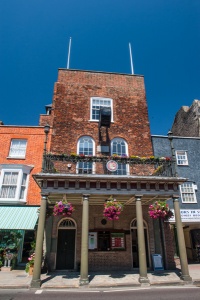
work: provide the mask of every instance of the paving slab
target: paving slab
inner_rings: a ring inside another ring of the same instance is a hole
[[[86,288],[101,288],[133,286],[138,287],[143,286],[139,281],[139,273],[131,271],[125,272],[119,271],[115,272],[113,271],[111,272],[89,272],[89,284],[83,287]],[[161,286],[193,284],[193,285],[200,286],[200,264],[189,264],[189,273],[192,278],[192,282],[187,283],[180,279],[181,269],[177,265],[177,269],[172,271],[164,271],[154,272],[152,271],[148,272],[149,285],[152,286]],[[44,289],[81,288],[79,284],[80,276],[80,272],[60,271],[50,273],[41,275],[41,288]],[[32,276],[28,274],[23,270],[14,270],[5,272],[7,271],[0,272],[0,289],[30,288],[30,284],[32,279]]]

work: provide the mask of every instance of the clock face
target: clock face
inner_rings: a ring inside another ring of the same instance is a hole
[[[118,165],[116,161],[111,160],[109,161],[108,161],[106,165],[107,169],[111,172],[115,172],[118,168]]]

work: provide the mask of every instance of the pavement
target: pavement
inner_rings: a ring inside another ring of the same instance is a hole
[[[152,286],[162,286],[191,285],[200,286],[200,263],[196,264],[189,264],[189,273],[192,278],[192,282],[185,282],[180,278],[181,274],[180,266],[177,266],[176,270],[168,271],[169,270],[153,272],[155,271],[149,271],[148,274],[149,284],[141,284],[139,281],[139,273],[131,271],[125,272],[120,271],[114,272],[89,272],[89,284],[85,286],[79,286],[80,273],[72,271],[58,271],[41,275],[41,289],[48,289],[85,288],[98,288],[137,287],[141,287],[145,285]],[[29,289],[32,278],[32,275],[27,274],[24,270],[14,270],[10,271],[0,271],[0,289],[22,289],[24,288]]]

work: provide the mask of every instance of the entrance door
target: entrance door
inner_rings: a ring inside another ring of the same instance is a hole
[[[60,270],[69,269],[74,269],[75,249],[75,234],[76,230],[74,229],[58,229],[58,235],[57,252],[56,269]]]
[[[133,268],[139,268],[139,256],[138,245],[137,228],[137,222],[135,218],[131,224],[131,228],[132,246],[132,252]],[[144,223],[144,234],[145,238],[146,254],[147,267],[149,267],[149,254],[148,239],[147,228],[145,222]]]

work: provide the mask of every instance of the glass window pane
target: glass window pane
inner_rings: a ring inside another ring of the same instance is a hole
[[[111,107],[111,100],[109,99],[100,99],[92,98],[92,111],[91,116],[92,114],[92,120],[99,120],[99,116],[100,108],[103,107]]]
[[[9,156],[14,157],[25,157],[27,142],[27,140],[23,140],[13,139],[11,142],[10,150],[9,155]]]

